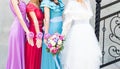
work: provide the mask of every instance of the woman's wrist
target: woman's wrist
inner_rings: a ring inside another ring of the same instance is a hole
[[[42,39],[43,35],[43,33],[42,32],[38,32],[36,35],[36,39]]]
[[[28,30],[27,30],[25,31],[27,35],[30,31]]]
[[[44,39],[48,39],[51,35],[49,33],[45,33],[44,35]]]
[[[27,38],[34,38],[34,33],[32,32],[27,32],[26,36],[27,34]]]

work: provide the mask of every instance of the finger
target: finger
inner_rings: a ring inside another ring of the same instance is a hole
[[[31,41],[29,40],[28,41],[28,42],[31,46]]]
[[[40,44],[36,47],[41,48],[41,45]]]
[[[40,49],[42,46],[42,40],[40,40]]]
[[[27,38],[28,42],[31,46],[35,46],[34,45],[33,39]]]
[[[38,41],[37,46],[39,49],[40,47],[40,43]]]
[[[37,43],[37,47],[40,48],[41,48],[41,41],[38,41]]]
[[[34,42],[32,38],[31,41],[31,45],[34,46]]]
[[[31,46],[33,46],[31,39],[28,40],[28,41]]]

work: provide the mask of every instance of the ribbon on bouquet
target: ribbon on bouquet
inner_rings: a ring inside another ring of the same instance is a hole
[[[55,54],[53,57],[55,61],[57,68],[60,69],[60,67],[59,63],[57,59],[57,56]]]

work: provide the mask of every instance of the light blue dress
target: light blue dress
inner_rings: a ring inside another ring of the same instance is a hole
[[[63,21],[62,18],[62,14],[64,9],[64,5],[62,1],[61,0],[57,0],[59,1],[59,5],[57,5],[53,2],[52,2],[49,0],[43,0],[40,6],[43,10],[45,6],[48,7],[49,7],[50,11],[50,21],[49,28],[49,32],[51,35],[57,32],[61,34],[62,30]],[[41,69],[57,69],[57,66],[56,65],[53,57],[52,54],[48,53],[46,49],[46,46],[43,42],[42,49],[42,58]],[[57,59],[59,63],[60,64],[58,55],[57,54]]]

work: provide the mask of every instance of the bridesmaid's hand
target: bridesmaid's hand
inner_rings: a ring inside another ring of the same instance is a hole
[[[27,37],[28,43],[32,46],[34,46],[33,37],[34,39],[34,33],[33,32],[29,32],[27,33]]]
[[[47,46],[47,41],[50,36],[52,36],[48,33],[47,32],[44,36],[44,42]]]
[[[34,46],[33,38],[27,38],[28,42],[31,46]]]
[[[42,39],[37,39],[36,44],[38,48],[41,48],[42,46]]]
[[[47,46],[47,41],[48,40],[44,39],[44,42]]]

